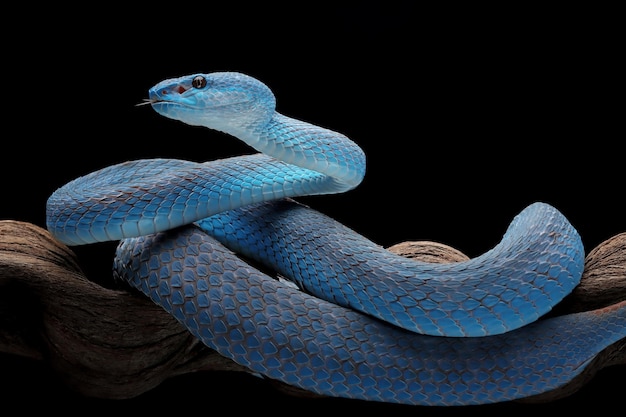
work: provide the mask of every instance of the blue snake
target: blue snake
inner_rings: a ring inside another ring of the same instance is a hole
[[[150,89],[146,103],[165,117],[231,134],[259,152],[205,163],[161,158],[123,162],[77,178],[56,190],[47,201],[47,228],[57,240],[72,246],[119,239],[114,264],[114,275],[125,280],[168,311],[207,346],[260,375],[327,396],[416,405],[463,405],[492,403],[528,397],[560,387],[579,375],[601,350],[626,336],[626,302],[598,311],[548,318],[542,317],[576,287],[584,269],[584,248],[578,232],[555,207],[539,202],[529,205],[513,219],[500,242],[482,255],[464,262],[434,264],[412,260],[392,253],[323,214],[294,200],[298,196],[350,192],[365,176],[365,154],[352,140],[337,132],[279,114],[272,90],[255,78],[237,72],[215,72],[164,80]]]

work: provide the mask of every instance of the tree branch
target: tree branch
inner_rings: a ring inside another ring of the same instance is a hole
[[[91,281],[86,277],[74,252],[54,239],[46,230],[29,223],[8,220],[0,222],[0,352],[47,362],[70,388],[85,396],[112,399],[133,398],[156,387],[168,378],[196,371],[221,371],[250,372],[213,351],[194,338],[171,316],[147,298],[126,289],[109,288]],[[582,283],[553,311],[553,315],[588,310],[610,305],[626,299],[626,232],[605,241],[588,254]],[[609,366],[626,364],[626,341],[622,340],[604,351],[580,377],[561,389],[523,400],[527,402],[545,402],[569,396],[580,389],[601,369]],[[390,250],[407,257],[430,262],[452,262],[468,259],[465,255],[450,247],[432,242],[407,242],[392,246]],[[270,381],[278,390],[296,397],[317,397],[317,395],[279,383]]]

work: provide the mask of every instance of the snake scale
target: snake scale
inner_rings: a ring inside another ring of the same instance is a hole
[[[580,280],[584,265],[584,248],[578,232],[556,208],[542,202],[532,203],[514,218],[499,243],[486,253],[464,262],[434,264],[407,259],[390,252],[329,217],[292,199],[298,196],[347,192],[359,185],[365,174],[365,153],[343,134],[279,114],[272,90],[257,79],[237,72],[214,72],[164,80],[150,89],[146,103],[165,117],[231,134],[259,152],[204,163],[163,158],[126,161],[82,176],[57,189],[47,201],[47,229],[60,241],[72,246],[119,239],[113,268],[115,277],[124,279],[164,308],[207,346],[258,374],[323,395],[384,402],[420,405],[464,405],[494,403],[527,397],[557,388],[578,376],[601,350],[626,336],[626,302],[595,311],[548,318],[540,318],[571,292]]]

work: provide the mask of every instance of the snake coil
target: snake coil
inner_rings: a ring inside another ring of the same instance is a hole
[[[47,202],[47,227],[57,239],[71,246],[120,239],[113,271],[167,310],[208,346],[257,373],[313,392],[332,396],[421,405],[457,405],[490,403],[526,397],[559,387],[578,375],[600,350],[626,335],[626,307],[623,303],[604,310],[538,320],[577,286],[583,271],[584,249],[578,232],[556,208],[544,203],[533,203],[514,218],[498,245],[477,258],[451,264],[433,264],[409,260],[391,253],[325,215],[291,200],[297,196],[346,192],[359,185],[365,174],[365,153],[344,135],[277,113],[274,95],[266,85],[247,75],[230,72],[189,75],[164,81],[150,89],[147,103],[165,117],[231,134],[260,152],[204,163],[170,159],[148,159],[124,162],[77,178],[55,191]],[[292,280],[293,285],[274,279],[241,259],[241,254]]]

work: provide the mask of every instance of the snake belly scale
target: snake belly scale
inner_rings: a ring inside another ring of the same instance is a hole
[[[342,134],[278,114],[272,90],[256,79],[240,73],[222,72],[167,79],[150,89],[147,104],[166,117],[232,134],[260,152],[204,163],[171,159],[130,160],[80,177],[55,191],[47,202],[47,227],[57,239],[71,246],[120,239],[113,271],[166,309],[209,347],[258,373],[324,395],[420,405],[463,405],[505,401],[545,392],[571,380],[605,347],[626,335],[626,307],[623,303],[603,311],[538,320],[577,286],[584,266],[584,249],[578,232],[556,208],[544,203],[534,203],[517,215],[495,248],[469,261],[450,264],[429,264],[396,256],[332,219],[291,199],[297,196],[346,192],[358,186],[365,174],[365,155],[356,144]],[[239,253],[294,281],[291,285],[273,278],[243,261]]]

